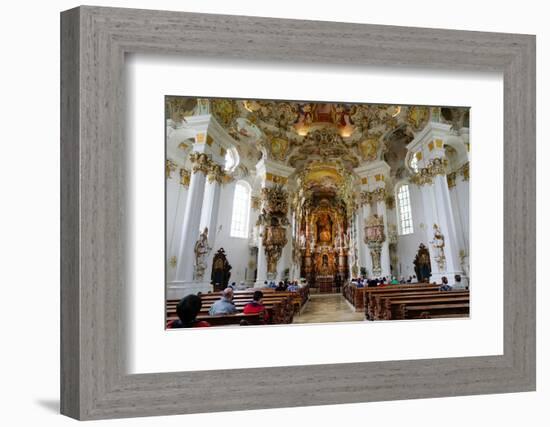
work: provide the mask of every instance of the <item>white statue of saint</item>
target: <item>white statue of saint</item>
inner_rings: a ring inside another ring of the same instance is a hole
[[[208,229],[209,228],[205,227],[203,232],[200,234],[199,238],[195,244],[194,248],[195,258],[195,279],[202,279],[204,275],[206,268],[206,258],[211,249],[208,244]]]
[[[434,235],[433,240],[431,243],[434,249],[435,259],[441,271],[445,268],[445,264],[446,260],[444,250],[445,244],[445,240],[443,235],[438,225],[434,223],[433,227],[434,231]]]

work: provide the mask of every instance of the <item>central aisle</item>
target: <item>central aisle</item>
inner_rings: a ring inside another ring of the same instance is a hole
[[[359,321],[364,320],[364,314],[360,312],[355,312],[341,294],[332,294],[326,295],[320,294],[318,295],[310,295],[310,300],[307,302],[300,315],[294,317],[293,323],[316,323],[339,322]]]

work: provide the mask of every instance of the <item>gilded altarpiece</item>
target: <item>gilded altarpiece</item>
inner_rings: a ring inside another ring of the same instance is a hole
[[[303,251],[302,262],[302,276],[306,277],[311,284],[321,292],[332,292],[335,286],[344,281],[348,276],[348,247],[346,235],[347,226],[345,213],[340,208],[333,206],[327,201],[323,200],[320,205],[308,211],[304,218],[303,226],[305,247]]]

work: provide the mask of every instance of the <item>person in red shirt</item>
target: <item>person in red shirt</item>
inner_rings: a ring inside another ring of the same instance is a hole
[[[264,313],[264,322],[267,323],[269,318],[269,315],[266,308],[263,304],[263,292],[258,290],[254,292],[252,301],[246,304],[243,310],[243,313],[246,314]]]
[[[190,294],[180,300],[176,308],[176,312],[179,319],[170,321],[167,326],[168,329],[179,328],[206,327],[210,327],[209,323],[205,321],[198,321],[196,318],[200,311],[202,306],[202,301],[199,295]]]

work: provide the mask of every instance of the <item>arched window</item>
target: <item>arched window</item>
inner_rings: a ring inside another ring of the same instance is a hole
[[[250,198],[251,200],[250,188],[246,182],[238,181],[235,186],[235,189],[233,201],[233,206],[230,235],[231,237],[248,238],[249,229]]]
[[[408,184],[404,184],[399,187],[397,193],[397,207],[399,227],[399,231],[401,235],[411,234],[414,232],[413,227],[412,215],[410,199],[409,188]]]

